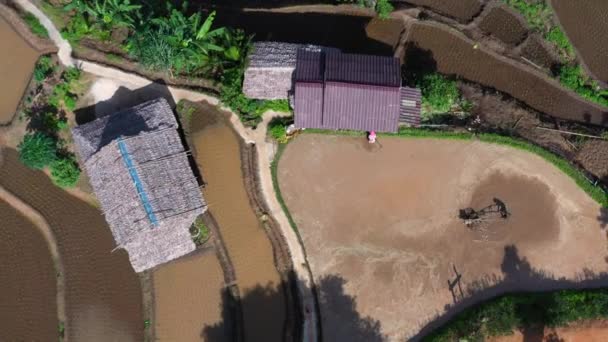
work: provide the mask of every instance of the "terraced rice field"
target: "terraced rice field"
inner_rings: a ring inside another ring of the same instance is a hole
[[[580,54],[580,57],[591,71],[593,75],[604,82],[608,82],[608,1],[602,0],[587,0],[583,1],[563,0],[551,0],[551,4],[558,18],[568,37]]]
[[[523,18],[518,17],[514,12],[505,6],[496,6],[491,8],[488,14],[482,18],[479,27],[482,31],[492,35],[507,44],[512,45],[517,45],[525,38],[528,31],[527,27]]]
[[[573,93],[562,88],[557,81],[552,80],[530,67],[526,67],[494,54],[483,50],[474,48],[474,43],[461,34],[442,25],[423,22],[417,22],[411,26],[408,38],[405,65],[413,70],[420,68],[435,69],[441,73],[455,75],[470,81],[482,84],[508,94],[539,111],[555,117],[565,119],[600,125],[608,126],[608,109],[591,103]]]
[[[416,5],[425,7],[443,15],[454,18],[462,22],[469,22],[482,10],[482,3],[478,0],[460,0],[456,1],[436,0],[404,0],[404,2],[410,3]]]
[[[0,48],[3,52],[0,55],[0,79],[3,80],[0,86],[0,125],[9,123],[12,119],[23,94],[29,82],[35,64],[40,54],[24,40],[11,26],[7,21],[0,16]]]
[[[223,274],[219,263],[212,250],[207,253],[198,253],[175,261],[155,269],[153,275],[155,310],[155,336],[158,341],[169,341],[192,342],[201,340],[218,342],[223,341],[231,341],[231,323],[224,320],[232,318],[223,316],[226,312],[223,306]]]
[[[278,179],[281,192],[301,235],[315,280],[338,276],[344,279],[344,292],[353,300],[334,300],[330,289],[319,286],[323,339],[327,341],[403,341],[417,334],[429,321],[442,322],[472,304],[508,291],[538,290],[568,287],[607,286],[606,259],[608,253],[605,230],[601,230],[600,207],[567,176],[538,156],[511,148],[478,142],[427,139],[381,138],[372,147],[364,138],[310,134],[301,134],[287,146],[278,164]],[[493,203],[493,198],[502,199],[511,215],[505,220],[494,214],[487,215],[483,224],[469,229],[458,216],[460,209],[472,207],[478,210]],[[352,311],[363,319],[354,322]]]
[[[282,341],[285,318],[285,299],[281,285],[281,279],[274,262],[272,245],[250,205],[244,182],[240,156],[239,138],[226,121],[222,113],[210,105],[201,105],[200,110],[193,114],[191,132],[195,158],[206,184],[203,192],[211,213],[216,219],[230,258],[235,269],[236,279],[242,301],[245,341]]]
[[[53,185],[49,178],[41,172],[28,169],[19,162],[17,152],[13,150],[3,149],[0,168],[0,185],[40,212],[50,225],[58,244],[58,251],[63,259],[66,309],[66,337],[71,341],[143,341],[143,322],[142,297],[139,279],[130,266],[126,252],[119,250],[112,252],[115,246],[111,233],[100,211]],[[33,311],[39,308],[30,307]],[[46,324],[39,321],[35,324]]]
[[[0,200],[0,320],[2,326],[1,339],[7,341],[56,341],[58,337],[58,326],[56,292],[56,271],[46,241],[35,226],[7,203]]]

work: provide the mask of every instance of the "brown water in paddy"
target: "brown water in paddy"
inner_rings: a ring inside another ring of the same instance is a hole
[[[212,214],[216,220],[235,270],[237,283],[242,300],[245,339],[249,341],[281,341],[285,316],[285,301],[280,284],[280,276],[275,267],[272,246],[250,204],[244,184],[240,153],[239,138],[226,121],[223,115],[210,105],[203,105],[201,110],[194,114],[192,120],[191,137],[196,161],[206,184],[203,193]],[[276,295],[268,296],[269,291]]]
[[[0,53],[0,86],[0,125],[9,123],[13,117],[16,109],[27,86],[36,61],[40,54],[24,40],[10,25],[6,20],[0,17],[0,49],[3,53]]]
[[[111,233],[100,210],[56,187],[44,173],[28,169],[20,162],[16,151],[2,148],[0,158],[0,185],[38,211],[48,222],[56,239],[64,270],[65,297],[67,322],[65,334],[70,341],[143,341],[143,321],[142,296],[139,280],[129,263],[126,252],[119,250],[112,252],[115,246]],[[42,301],[40,304],[22,308],[29,317],[36,318],[44,306]],[[43,253],[41,245],[24,246],[24,255]],[[40,320],[25,320],[34,326],[47,323]],[[53,321],[55,337],[50,339],[39,339],[43,341],[56,340],[56,325]],[[50,255],[45,263],[51,263]],[[0,300],[1,306],[6,302]],[[48,267],[42,267],[41,272]],[[27,274],[27,270],[21,270]]]
[[[0,289],[0,319],[2,330],[0,339],[4,341],[52,341],[57,339],[57,328],[58,324],[57,313],[55,269],[46,241],[35,226],[7,203],[0,200]]]

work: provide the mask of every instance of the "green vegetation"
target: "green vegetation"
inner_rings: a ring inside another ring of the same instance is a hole
[[[288,142],[289,137],[287,135],[286,127],[293,122],[292,117],[278,117],[270,121],[268,128],[268,132],[271,137],[280,144],[284,144]]]
[[[499,297],[465,310],[441,328],[427,336],[422,340],[435,342],[450,341],[481,341],[493,336],[511,334],[514,329],[536,326],[546,326],[554,327],[581,320],[608,318],[608,289],[598,289],[596,290],[568,290],[542,293],[510,294]]]
[[[28,13],[23,14],[22,17],[26,23],[29,27],[32,33],[36,35],[41,38],[49,38],[49,34],[47,30],[34,15],[28,12]]]
[[[425,74],[418,83],[422,93],[422,108],[423,114],[430,115],[440,113],[446,113],[450,111],[453,106],[457,104],[460,98],[460,94],[455,81],[447,78],[437,73]]]
[[[25,135],[22,142],[18,145],[19,157],[22,163],[28,167],[34,169],[42,169],[54,162],[57,158],[56,154],[57,152],[56,141],[52,138],[40,132],[30,133]]]
[[[39,83],[46,79],[50,75],[52,74],[55,68],[53,60],[50,56],[41,56],[38,61],[34,69],[33,76],[34,80]]]
[[[34,71],[34,80],[39,83],[45,80],[48,86],[42,87],[37,87],[35,96],[25,101],[24,115],[29,118],[28,128],[31,132],[25,135],[18,147],[21,161],[27,166],[33,169],[43,169],[48,166],[50,170],[51,178],[56,185],[63,187],[72,187],[76,184],[80,176],[80,171],[74,155],[66,149],[66,142],[67,136],[64,131],[68,128],[68,124],[65,111],[72,111],[75,107],[78,92],[82,86],[80,79],[81,71],[75,68],[67,68],[62,71],[53,59],[47,56],[42,56],[39,60]]]
[[[198,217],[192,225],[190,229],[191,235],[192,233],[192,238],[193,242],[197,245],[200,245],[204,243],[208,240],[210,234],[210,230],[209,229],[204,223],[201,217]]]
[[[69,156],[69,157],[58,159],[54,161],[50,164],[51,176],[52,179],[55,184],[61,187],[71,187],[75,186],[79,179],[80,175],[80,170],[76,161],[73,157]]]
[[[75,11],[79,21],[79,25],[86,24],[89,32],[99,32],[99,36],[109,39],[111,30],[116,27],[134,27],[136,19],[138,16],[141,5],[132,5],[129,0],[74,0],[63,8],[67,11]],[[86,32],[77,30],[71,33]],[[83,28],[83,26],[71,27],[74,28]]]
[[[377,0],[376,4],[375,9],[380,19],[385,19],[389,18],[390,14],[394,9],[394,8],[391,3],[387,0]]]
[[[289,222],[291,227],[298,236],[301,243],[301,238],[299,235],[298,229],[288,208],[284,201],[278,181],[278,164],[284,151],[288,144],[279,144],[278,149],[271,163],[271,173],[273,185],[278,201]]]
[[[583,70],[575,61],[575,49],[563,31],[559,26],[554,24],[553,17],[554,13],[548,5],[545,0],[534,1],[520,0],[502,0],[507,4],[522,14],[525,18],[531,28],[538,32],[548,41],[554,44],[557,48],[562,58],[562,64],[557,73],[561,84],[577,93],[588,100],[604,106],[608,106],[608,93],[606,90],[602,91],[596,82],[586,75]]]

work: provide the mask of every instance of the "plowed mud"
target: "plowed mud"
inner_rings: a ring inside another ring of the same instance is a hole
[[[34,225],[4,201],[0,200],[0,289],[0,321],[2,325],[1,339],[8,341],[56,341],[58,337],[58,326],[56,292],[56,274],[51,255],[45,240]]]
[[[443,15],[454,18],[462,22],[469,22],[482,10],[482,3],[478,0],[460,0],[456,1],[434,0],[407,0],[403,1],[419,6],[425,7]]]
[[[602,0],[589,0],[583,1],[561,0],[552,0],[551,4],[558,18],[568,37],[578,51],[581,58],[594,76],[603,81],[608,82],[608,36],[608,1]]]
[[[517,45],[524,39],[528,31],[526,26],[522,19],[521,19],[510,10],[503,6],[497,6],[492,8],[488,14],[483,18],[478,27],[485,32],[490,34],[507,44],[512,45]]]
[[[369,317],[370,327],[376,322],[388,340],[400,341],[418,333],[419,329],[438,315],[453,315],[467,305],[505,291],[522,290],[540,290],[554,287],[558,278],[565,282],[578,280],[584,268],[588,275],[605,271],[606,239],[597,219],[600,208],[571,179],[537,156],[505,147],[476,142],[421,139],[383,138],[371,148],[364,138],[303,134],[288,145],[279,163],[278,175],[281,192],[301,234],[315,280],[334,274],[345,279],[345,293],[355,299],[355,308],[361,317]],[[358,340],[348,329],[337,330],[332,327],[347,327],[343,313],[354,309],[337,303],[327,306],[321,301],[322,330],[325,340]],[[484,215],[484,221],[474,229],[466,227],[458,217],[459,208],[472,207],[478,210],[493,203],[495,197],[505,202],[511,215],[505,220],[494,214]],[[449,287],[459,273],[459,286]]]
[[[203,332],[208,331],[209,327],[223,323],[225,310],[222,306],[223,274],[219,263],[214,253],[210,251],[206,253],[198,253],[162,266],[155,270],[153,275],[155,302],[155,328],[156,338],[160,341],[201,341],[201,337],[208,341],[230,341],[229,331],[220,328],[213,336],[204,335]]]
[[[15,113],[17,107],[26,88],[27,87],[39,53],[22,38],[2,16],[0,16],[0,41],[2,53],[0,53],[0,79],[2,79],[0,86],[0,125],[10,123]]]
[[[239,138],[225,120],[224,115],[211,106],[205,106],[203,111],[194,113],[192,120],[191,135],[196,160],[206,185],[202,192],[208,203],[210,211],[215,218],[235,270],[237,283],[242,300],[245,339],[251,341],[282,341],[282,337],[285,319],[285,302],[280,277],[274,263],[272,246],[250,204],[244,184],[240,153]],[[261,288],[275,289],[275,295],[265,300],[258,298]]]
[[[551,51],[546,45],[543,38],[537,34],[533,34],[521,45],[521,53],[523,56],[539,66],[546,68],[550,70],[559,63],[558,59]]]
[[[116,246],[101,211],[57,188],[44,173],[28,169],[19,162],[16,151],[3,149],[0,170],[0,185],[40,212],[50,225],[56,239],[65,270],[64,279],[67,323],[65,334],[70,341],[143,341],[143,331],[142,295],[138,278],[131,267],[126,252],[119,250],[111,252]]]
[[[408,45],[406,49],[406,66],[414,71],[418,68],[425,68],[438,71],[445,74],[456,75],[470,81],[482,84],[508,94],[539,111],[558,118],[600,125],[608,126],[608,109],[592,104],[572,92],[565,90],[555,81],[530,67],[526,67],[494,54],[475,47],[473,43],[461,34],[442,25],[437,24],[417,22],[411,26],[408,36]]]

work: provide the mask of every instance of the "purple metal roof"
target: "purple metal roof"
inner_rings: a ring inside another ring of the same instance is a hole
[[[416,126],[420,124],[421,102],[421,90],[417,88],[403,87],[400,93],[400,110],[399,121],[405,123]]]
[[[303,49],[299,49],[297,53],[295,75],[295,81],[312,82],[322,82],[324,78],[324,61],[325,53],[320,51],[310,51]]]
[[[326,82],[323,105],[323,128],[361,130],[365,131],[396,132],[398,128],[400,101],[400,87],[393,87],[362,85],[337,82]]]
[[[294,123],[297,128],[323,128],[322,122],[323,106],[323,83],[315,83],[297,82],[295,86],[295,104],[294,109],[295,123]]]
[[[401,75],[399,59],[392,57],[340,53],[332,52],[327,52],[325,58],[325,81],[352,83],[383,86],[399,87],[401,84]]]

